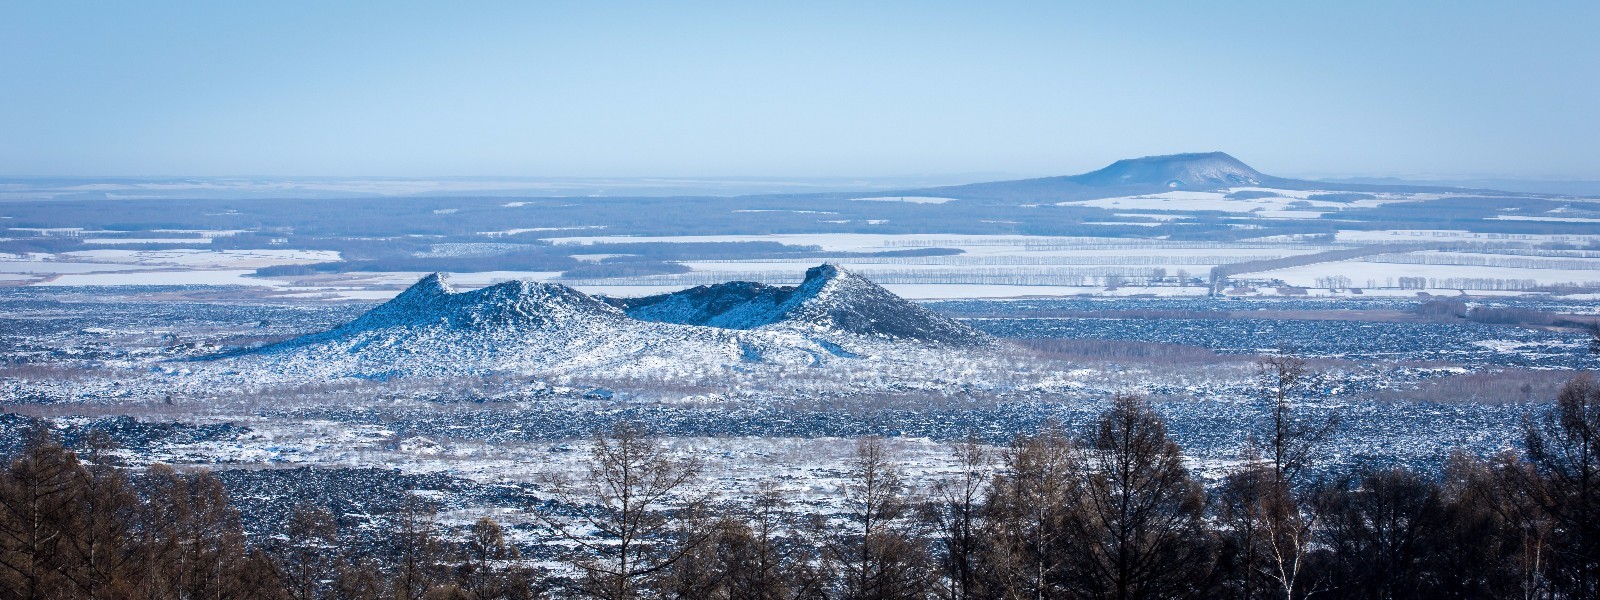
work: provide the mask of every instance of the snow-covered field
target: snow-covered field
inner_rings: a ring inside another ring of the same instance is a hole
[[[1205,293],[1202,281],[1214,266],[1308,254],[1339,247],[1293,239],[1209,242],[1013,235],[881,234],[779,234],[663,237],[599,236],[547,239],[560,247],[593,244],[728,242],[775,242],[798,246],[815,246],[841,257],[833,260],[879,280],[897,293],[916,299],[987,298],[1093,295],[1189,296]],[[299,250],[214,250],[189,248],[165,250],[104,249],[13,255],[0,262],[0,272],[10,284],[65,286],[217,285],[252,287],[290,299],[383,299],[426,273],[414,271],[256,277],[250,269],[275,265],[296,265],[342,260],[339,252]],[[1519,250],[1502,255],[1482,250],[1468,253],[1423,252],[1405,260],[1374,258],[1321,263],[1249,275],[1249,279],[1272,278],[1291,288],[1328,288],[1328,278],[1344,278],[1369,294],[1410,296],[1420,287],[1397,285],[1399,278],[1427,277],[1436,280],[1505,279],[1541,286],[1600,282],[1600,259],[1550,257],[1544,261]],[[737,280],[794,282],[804,267],[821,259],[810,257],[788,259],[733,259],[681,261],[689,273],[578,280],[571,283],[583,291],[621,296],[651,295],[709,283]],[[1338,242],[1357,244],[1426,242],[1512,244],[1591,242],[1596,236],[1554,236],[1487,234],[1445,230],[1340,231]],[[455,283],[475,288],[509,280],[558,281],[562,272],[501,270],[455,274]],[[868,254],[926,248],[949,249],[955,254],[927,256],[872,256]],[[579,253],[574,258],[593,263],[625,255]],[[459,244],[435,247],[438,256],[471,256],[452,250]],[[1479,256],[1480,265],[1451,264],[1453,257]],[[1443,256],[1442,264],[1399,264],[1422,261],[1424,255]],[[1491,294],[1518,293],[1517,289],[1480,288],[1472,290]],[[1426,288],[1461,289],[1459,285],[1440,283]],[[1148,283],[1156,275],[1167,278],[1160,286]],[[1278,292],[1258,285],[1259,293],[1271,295]],[[1120,278],[1119,285],[1108,285],[1108,275]],[[1549,268],[1558,258],[1566,268]]]
[[[307,301],[386,298],[430,270],[452,272],[458,285],[477,287],[512,279],[567,282],[582,290],[621,295],[648,295],[736,279],[792,283],[804,266],[825,260],[847,265],[910,297],[925,299],[1100,295],[1189,296],[1200,292],[1214,267],[1381,244],[1428,244],[1438,251],[1540,258],[1585,258],[1556,249],[1600,248],[1600,212],[1600,202],[1584,198],[1369,186],[1361,194],[1302,181],[1286,190],[1230,158],[1209,157],[1228,164],[1179,173],[1240,176],[1208,187],[1133,194],[1118,183],[1097,199],[1081,189],[1058,197],[978,198],[948,187],[903,194],[868,185],[848,194],[814,196],[787,202],[778,197],[660,199],[520,198],[437,197],[375,205],[374,219],[398,211],[396,220],[353,235],[339,227],[267,225],[248,210],[218,207],[196,222],[171,213],[149,229],[40,212],[6,233],[9,254],[0,256],[0,285],[102,286],[223,285],[240,287],[238,294]],[[1460,289],[1489,294],[1524,293],[1526,287],[1596,282],[1589,265],[1490,260],[1477,264],[1365,259],[1322,263],[1247,275],[1233,293],[1275,295],[1345,279],[1372,295],[1407,295],[1421,289]],[[176,191],[355,192],[398,194],[483,190],[506,182],[351,180],[81,183],[57,191],[131,198]],[[618,188],[723,184],[715,181],[641,180]],[[1465,278],[1521,281],[1515,286],[1455,286]],[[760,248],[689,248],[725,242],[762,242]],[[1436,279],[1427,286],[1389,284],[1403,277]],[[516,180],[530,189],[561,189],[560,183]],[[1401,229],[1420,221],[1449,229]],[[651,244],[630,254],[628,244]],[[708,209],[705,221],[690,216]]]
[[[61,262],[37,260],[0,260],[0,272],[49,275],[79,273],[104,273],[152,270],[162,268],[158,266],[137,265],[118,263]]]

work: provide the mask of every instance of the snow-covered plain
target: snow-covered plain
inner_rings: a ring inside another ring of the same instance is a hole
[[[1347,193],[1238,185],[1216,191],[1174,190],[1160,193],[1058,202],[1063,206],[1110,208],[1118,218],[1086,222],[1122,229],[1121,235],[1138,236],[1137,229],[1152,230],[1144,237],[1049,236],[1014,233],[972,234],[922,233],[799,233],[707,235],[571,235],[612,228],[609,224],[571,225],[571,217],[554,224],[516,216],[463,230],[464,239],[449,238],[410,253],[413,258],[463,259],[498,257],[526,250],[531,242],[553,244],[580,262],[604,265],[630,257],[613,249],[583,253],[583,244],[766,242],[821,249],[798,258],[682,258],[661,266],[649,252],[625,262],[642,262],[642,268],[591,269],[574,273],[637,273],[565,279],[555,270],[494,267],[496,271],[456,273],[457,284],[472,288],[507,280],[566,281],[583,290],[640,296],[733,279],[793,281],[779,274],[805,262],[830,259],[880,279],[893,290],[916,298],[990,298],[1093,294],[1111,297],[1132,295],[1191,296],[1212,267],[1367,245],[1403,243],[1584,244],[1600,243],[1600,234],[1492,233],[1451,230],[1346,229],[1329,236],[1319,233],[1278,233],[1275,224],[1326,223],[1342,212],[1370,210],[1400,203],[1431,202],[1460,197],[1471,207],[1474,193]],[[67,286],[191,284],[235,285],[285,299],[369,299],[390,297],[421,273],[412,270],[343,272],[322,268],[293,275],[245,276],[244,269],[341,261],[340,253],[324,250],[217,250],[187,248],[168,250],[85,250],[35,254],[0,263],[0,273],[15,274],[6,283]],[[828,206],[790,208],[761,203],[731,209],[732,213],[771,214],[778,218],[846,212],[852,215],[826,221],[841,227],[900,229],[906,221],[891,214],[857,214],[844,204],[924,204],[913,211],[966,210],[969,203],[934,194],[862,194],[856,198],[841,197]],[[13,231],[118,244],[230,241],[258,232],[234,227],[211,229],[167,227],[146,232],[102,232],[93,227],[33,227]],[[1253,285],[1259,294],[1274,295],[1276,287],[1312,287],[1319,279],[1348,277],[1359,284],[1419,275],[1416,268],[1359,261],[1295,267],[1276,285]],[[1528,207],[1491,208],[1485,222],[1585,224],[1595,220],[1586,200],[1569,198]],[[1434,278],[1503,278],[1555,284],[1594,280],[1577,272],[1501,266],[1472,269],[1451,265]],[[1181,223],[1261,232],[1260,237],[1226,241],[1180,240],[1172,228]],[[444,201],[421,212],[428,219],[450,220],[470,214],[463,202]],[[498,201],[492,207],[521,209],[506,214],[535,214],[526,207],[546,202]],[[1026,230],[1027,218],[977,220]],[[1412,293],[1411,287],[1367,293]],[[395,183],[372,181],[358,185],[383,187]],[[223,218],[240,214],[231,209],[216,214]],[[1058,211],[1047,204],[1029,210]],[[689,273],[673,273],[681,264]]]
[[[62,262],[38,260],[0,260],[0,272],[31,274],[46,274],[103,273],[141,271],[160,269],[160,266],[116,263]]]
[[[1151,286],[1141,283],[1158,269],[1169,277],[1203,278],[1216,265],[1300,255],[1335,248],[1294,239],[1259,240],[1231,243],[1015,235],[867,234],[783,234],[753,235],[650,237],[610,236],[547,239],[557,245],[761,241],[816,247],[843,255],[942,247],[959,253],[940,256],[846,256],[835,261],[882,281],[894,292],[916,299],[993,298],[1094,294],[1109,297],[1135,295],[1184,296],[1204,293],[1204,286],[1169,280],[1166,285]],[[101,249],[16,256],[0,261],[0,273],[12,274],[6,281],[58,286],[225,285],[253,287],[291,299],[385,299],[423,274],[419,272],[380,272],[255,278],[245,269],[341,260],[338,252],[295,250],[125,250]],[[1485,266],[1390,264],[1365,260],[1314,264],[1260,274],[1294,287],[1315,288],[1327,277],[1349,277],[1354,287],[1391,288],[1398,277],[1480,278],[1536,281],[1541,285],[1600,281],[1590,270]],[[683,261],[690,273],[573,281],[579,290],[623,296],[638,296],[673,291],[705,283],[738,280],[792,282],[802,266],[816,258]],[[1508,243],[1586,243],[1600,236],[1487,234],[1445,230],[1342,231],[1336,240],[1347,244],[1441,242]],[[560,271],[488,271],[455,274],[456,284],[472,288],[511,280],[558,281]],[[597,262],[623,254],[576,254],[581,261]],[[1099,279],[1112,272],[1121,274],[1124,284],[1112,287]],[[1412,295],[1409,289],[1367,289],[1366,293]]]

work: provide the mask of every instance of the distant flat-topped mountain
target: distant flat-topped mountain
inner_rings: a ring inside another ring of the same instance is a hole
[[[1177,190],[1216,191],[1239,187],[1261,187],[1291,190],[1318,190],[1364,192],[1461,192],[1460,188],[1318,182],[1281,178],[1264,174],[1225,152],[1206,152],[1153,156],[1120,160],[1104,168],[1083,174],[898,191],[885,195],[924,196],[986,201],[1071,201],[1159,193]]]
[[[344,326],[210,361],[229,372],[262,379],[370,378],[543,373],[627,375],[636,376],[762,365],[823,365],[842,360],[901,360],[902,354],[989,345],[987,335],[893,294],[862,277],[832,264],[809,269],[804,283],[790,288],[738,282],[637,299],[596,298],[561,284],[513,281],[465,292],[453,291],[440,273],[431,275]]]
[[[1066,177],[1068,181],[1086,186],[1156,186],[1172,189],[1209,189],[1259,185],[1268,177],[1235,158],[1223,152],[1208,152],[1146,157],[1120,160],[1107,167],[1088,173]]]

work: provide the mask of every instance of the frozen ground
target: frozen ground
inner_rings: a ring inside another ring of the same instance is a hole
[[[705,492],[735,500],[772,481],[811,511],[832,511],[854,440],[862,435],[889,435],[896,458],[923,484],[950,469],[949,444],[973,434],[994,445],[1052,422],[1073,430],[1092,418],[1114,391],[1140,391],[1154,399],[1197,472],[1212,477],[1237,457],[1244,440],[1261,425],[1261,408],[1249,388],[1252,355],[1294,347],[1326,375],[1303,407],[1312,417],[1338,414],[1342,422],[1329,464],[1385,463],[1436,464],[1457,447],[1486,455],[1518,444],[1523,416],[1538,410],[1572,372],[1600,368],[1586,349],[1586,331],[1407,320],[1416,300],[1101,298],[939,302],[934,307],[1011,341],[1072,341],[1077,352],[1020,350],[1008,361],[977,361],[957,354],[896,373],[801,368],[765,375],[722,372],[698,381],[618,377],[401,379],[180,390],[151,369],[184,369],[192,358],[329,328],[352,319],[368,305],[277,300],[210,302],[182,298],[224,288],[122,288],[11,288],[0,290],[0,423],[0,432],[15,440],[22,415],[46,417],[73,436],[94,428],[113,430],[133,465],[163,462],[218,470],[245,502],[251,522],[263,527],[294,502],[317,501],[348,508],[356,518],[381,518],[385,499],[418,490],[442,505],[446,523],[463,523],[492,512],[529,539],[549,535],[526,521],[525,507],[545,497],[538,475],[578,469],[592,434],[624,419],[647,423],[681,456],[694,456],[706,465]],[[1586,301],[1509,299],[1493,304],[1566,314],[1595,312]]]

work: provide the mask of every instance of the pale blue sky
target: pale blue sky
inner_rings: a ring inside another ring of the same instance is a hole
[[[0,2],[0,175],[200,175],[857,176],[938,173],[1066,174],[1092,169],[1124,157],[1187,151],[1225,150],[1268,173],[1295,176],[1376,175],[1600,178],[1600,2],[1104,2],[711,3],[77,2]]]

